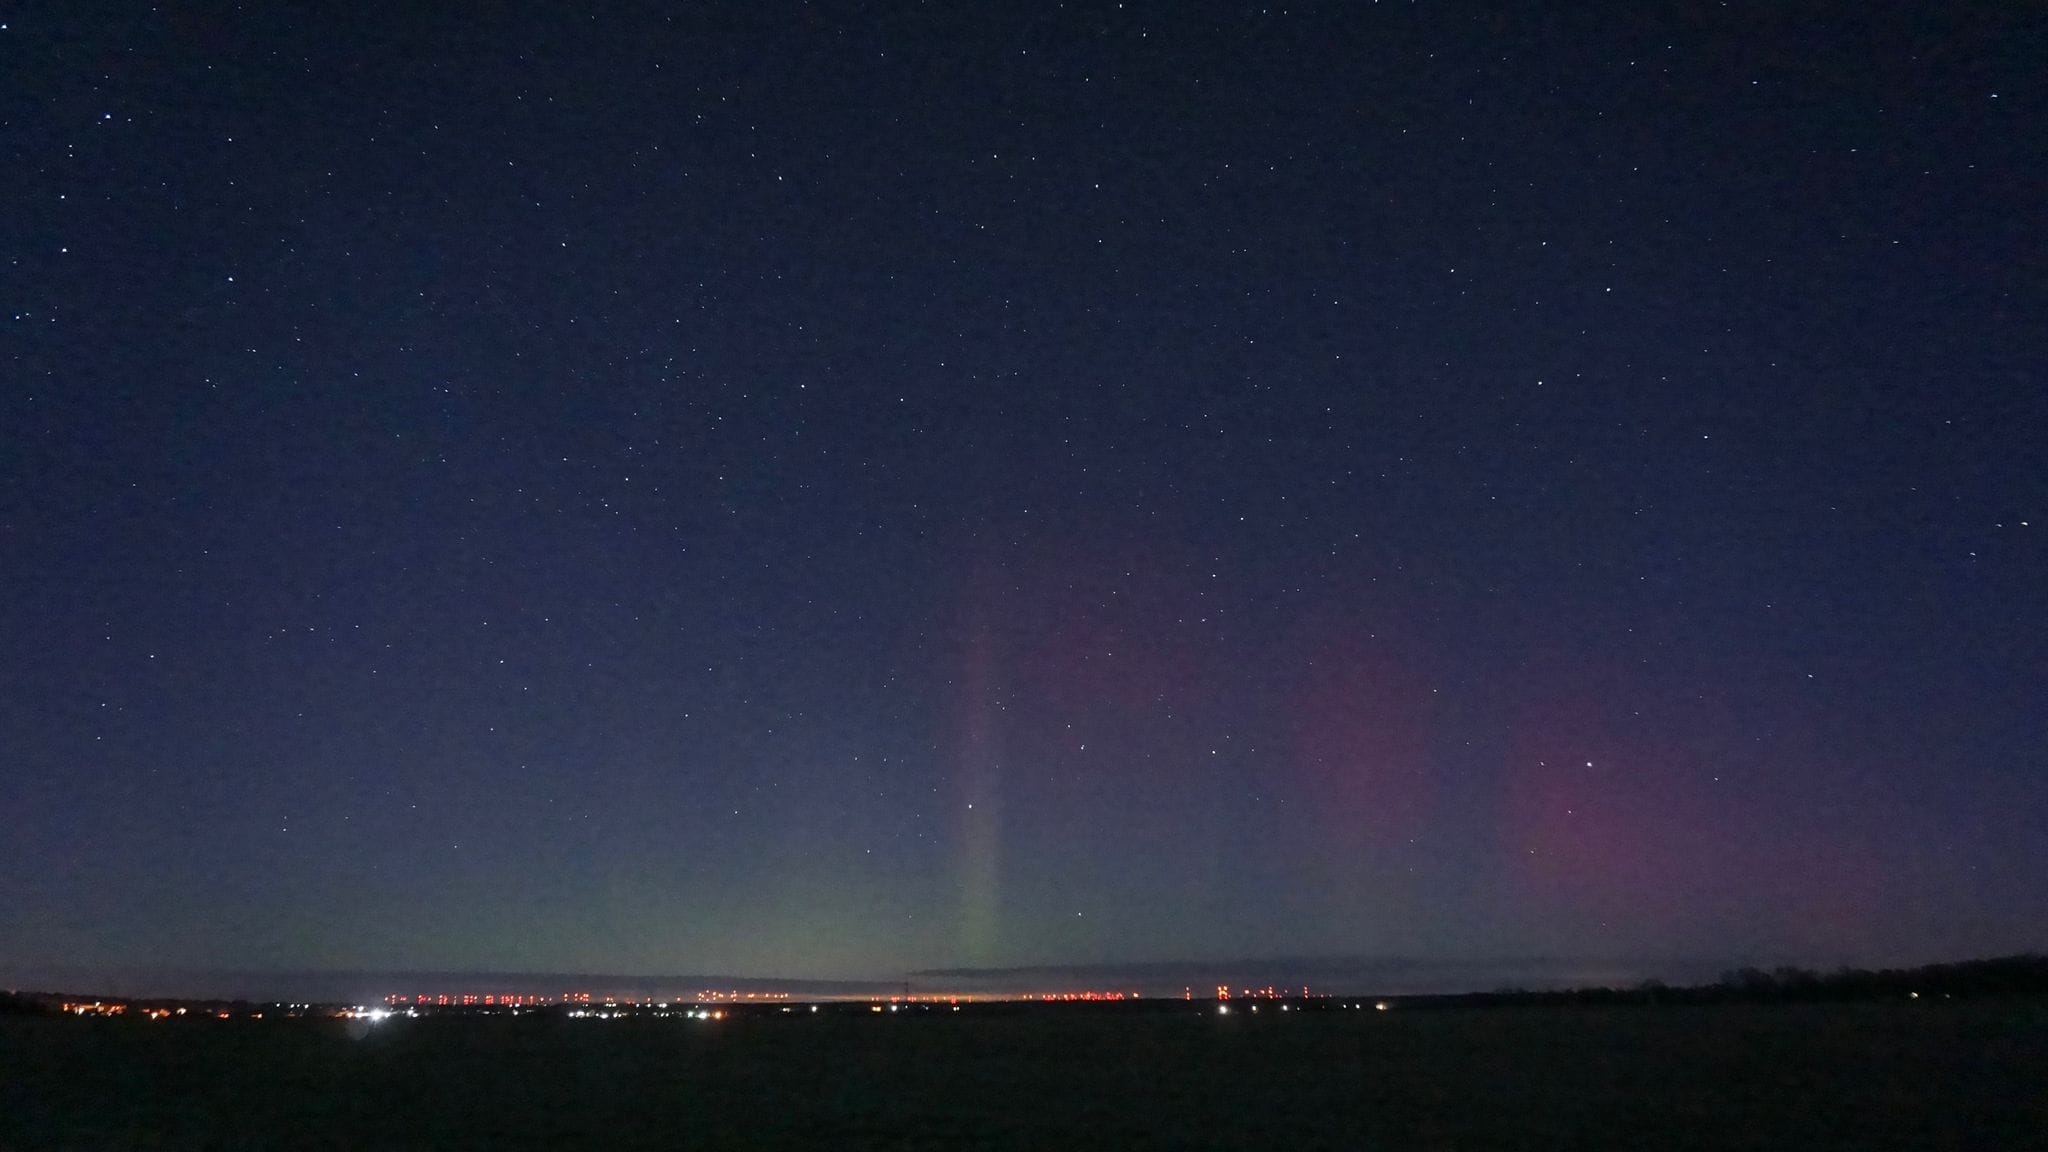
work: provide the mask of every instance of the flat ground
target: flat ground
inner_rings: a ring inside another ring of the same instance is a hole
[[[396,1019],[366,1029],[344,1023],[0,1019],[0,1148],[819,1148],[1552,1149],[2048,1149],[2048,1002],[1845,1006],[1529,1008],[1244,1014],[796,1015],[724,1020]]]

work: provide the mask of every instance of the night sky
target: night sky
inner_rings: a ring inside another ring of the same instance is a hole
[[[1351,956],[1457,963],[1520,957],[1910,963],[2048,947],[2048,16],[2037,4],[1763,5],[1229,4],[605,4],[596,6],[14,6],[0,17],[0,964],[884,976],[923,968]]]

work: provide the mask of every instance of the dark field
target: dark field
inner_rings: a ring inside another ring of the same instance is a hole
[[[864,1016],[822,1014],[722,1020],[392,1019],[353,1037],[348,1023],[0,1019],[0,1148],[957,1148],[1899,1148],[2048,1148],[2048,1003],[1999,1004],[1468,1009],[1243,1015],[1118,1012]]]

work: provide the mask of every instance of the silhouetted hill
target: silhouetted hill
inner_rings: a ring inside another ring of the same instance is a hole
[[[1467,1004],[1668,1003],[1703,1004],[1730,1002],[1832,1002],[1919,998],[1978,998],[2048,995],[2048,955],[2025,954],[1899,969],[1867,970],[1847,967],[1824,973],[1795,967],[1745,968],[1729,972],[1713,983],[1673,988],[1653,979],[1627,988],[1596,987],[1549,991],[1506,988],[1492,992],[1424,999]]]

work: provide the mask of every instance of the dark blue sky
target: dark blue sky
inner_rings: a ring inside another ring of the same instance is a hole
[[[1367,954],[1448,963],[1522,956],[1909,962],[2048,946],[2048,389],[2046,17],[2033,5],[1572,6],[1174,3],[1074,5],[710,4],[496,7],[488,14],[291,6],[211,11],[28,5],[0,20],[0,295],[0,964],[732,972],[836,978],[955,967]]]

